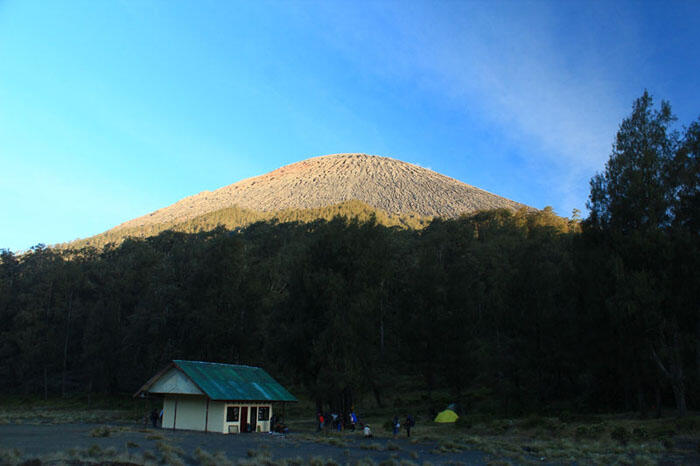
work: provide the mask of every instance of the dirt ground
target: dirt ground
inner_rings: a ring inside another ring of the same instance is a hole
[[[320,435],[290,433],[286,437],[278,434],[260,433],[228,435],[187,431],[176,431],[148,428],[136,425],[114,425],[107,437],[94,437],[93,432],[101,425],[93,424],[33,425],[28,424],[0,424],[0,449],[19,449],[25,459],[45,456],[50,454],[73,449],[90,449],[97,445],[102,451],[111,448],[137,455],[158,450],[158,442],[165,442],[184,451],[183,460],[188,464],[199,464],[194,453],[198,448],[212,454],[223,451],[230,460],[249,459],[260,454],[268,455],[273,459],[300,458],[307,462],[314,458],[332,459],[341,464],[354,464],[364,459],[379,463],[392,459],[398,464],[402,462],[420,464],[426,462],[432,464],[486,464],[489,458],[485,453],[477,451],[463,451],[451,453],[435,452],[436,444],[412,443],[407,438],[389,439],[384,438],[364,439],[360,433],[348,433],[340,437],[326,437]]]

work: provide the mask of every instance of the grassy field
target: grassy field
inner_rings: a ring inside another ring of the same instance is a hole
[[[0,403],[0,424],[20,423],[25,424],[55,424],[78,423],[131,422],[138,421],[157,404],[141,400],[135,400],[127,396],[122,397],[92,396],[89,401],[86,396],[74,396],[76,397],[42,399],[30,397],[4,397]]]
[[[408,440],[404,430],[396,440],[385,426],[392,410],[403,413],[407,410],[386,409],[366,414],[362,420],[372,426],[376,438],[366,442],[358,432],[316,432],[311,408],[304,402],[287,411],[291,431],[285,447],[289,453],[318,451],[319,455],[308,455],[279,459],[274,447],[264,443],[251,443],[251,447],[241,451],[229,452],[206,449],[167,432],[143,428],[142,419],[151,406],[148,402],[125,399],[104,398],[91,401],[90,409],[82,399],[40,400],[7,399],[0,406],[0,424],[27,425],[91,424],[86,430],[89,442],[105,438],[118,439],[107,447],[97,443],[40,455],[8,448],[0,449],[0,464],[15,465],[32,458],[50,464],[292,464],[460,464],[470,451],[484,452],[483,463],[504,464],[552,463],[557,464],[700,464],[700,416],[694,415],[685,418],[637,419],[632,415],[588,415],[532,416],[514,419],[498,419],[483,415],[464,415],[454,424],[435,424],[426,416],[417,415],[417,424]]]

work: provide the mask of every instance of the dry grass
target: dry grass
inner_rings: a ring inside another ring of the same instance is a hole
[[[465,450],[478,450],[487,453],[495,464],[501,461],[513,461],[518,464],[544,461],[549,462],[604,464],[656,464],[663,458],[675,455],[682,458],[684,453],[676,450],[674,445],[683,438],[692,439],[685,443],[693,445],[700,430],[700,418],[647,420],[623,419],[610,416],[603,416],[583,422],[565,422],[555,417],[533,417],[516,420],[508,420],[481,418],[476,422],[462,421],[461,426],[449,425],[424,424],[416,428],[416,434],[410,443],[437,444],[431,452],[438,455],[453,453]]]
[[[132,455],[127,452],[120,452],[116,448],[112,447],[104,449],[95,444],[87,448],[73,448],[63,451],[45,455],[28,457],[22,454],[22,452],[16,449],[8,450],[0,450],[0,464],[10,466],[30,464],[115,464],[150,464],[159,458],[154,456],[150,462],[145,456],[137,455]]]
[[[386,443],[386,450],[391,451],[400,450],[400,446],[396,443],[390,441]]]
[[[233,462],[228,458],[224,452],[219,452],[212,454],[198,447],[194,452],[194,457],[199,464],[203,466],[228,466],[233,465]]]
[[[21,463],[23,458],[22,452],[18,449],[15,448],[11,449],[0,449],[0,464],[13,466]]]
[[[110,437],[112,434],[129,430],[128,428],[121,426],[100,425],[90,430],[89,435],[92,437]]]
[[[23,408],[10,408],[4,407],[0,409],[0,424],[53,424],[86,423],[123,422],[128,421],[133,422],[133,412],[124,410],[92,410],[70,409]]]
[[[185,456],[185,452],[179,447],[175,446],[168,442],[164,441],[157,441],[156,444],[156,448],[160,453],[162,458],[162,462],[169,465],[176,466],[184,466],[185,462],[183,458]]]
[[[372,442],[374,443],[360,445],[360,448],[366,450],[382,451],[384,449],[382,445],[376,442]]]

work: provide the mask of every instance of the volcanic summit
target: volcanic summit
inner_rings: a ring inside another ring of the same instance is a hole
[[[347,153],[315,157],[285,166],[263,175],[246,179],[210,192],[206,191],[183,199],[169,206],[119,225],[116,229],[133,228],[156,224],[184,222],[207,213],[234,206],[261,212],[268,212],[289,209],[309,209],[356,200],[391,214],[406,214],[413,213],[423,216],[455,217],[461,214],[482,210],[498,208],[518,209],[526,206],[425,168],[392,158],[356,153]]]

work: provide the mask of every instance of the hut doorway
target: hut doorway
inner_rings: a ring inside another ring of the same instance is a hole
[[[252,408],[251,406],[251,413],[250,420],[251,418],[250,425],[250,429],[251,433],[256,431],[258,408],[253,406]]]
[[[248,407],[246,406],[242,406],[241,409],[241,418],[240,416],[241,421],[240,432],[245,433],[243,432],[248,432]]]

